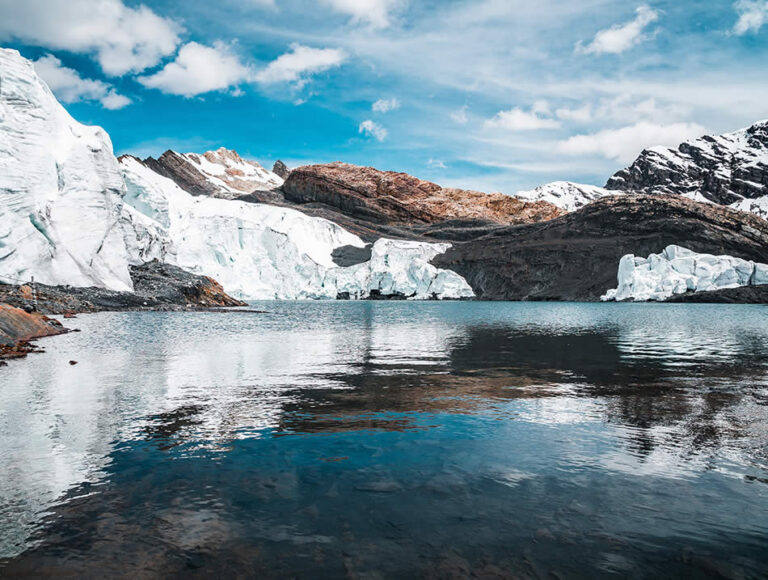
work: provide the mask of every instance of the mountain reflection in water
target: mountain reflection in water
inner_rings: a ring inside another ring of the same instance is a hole
[[[83,316],[73,322],[84,331],[43,342],[48,352],[0,371],[0,575],[137,576],[208,577],[213,574],[268,577],[425,576],[560,577],[761,577],[768,566],[768,309],[751,306],[347,302],[343,303],[261,303],[267,314],[189,313],[114,313]]]

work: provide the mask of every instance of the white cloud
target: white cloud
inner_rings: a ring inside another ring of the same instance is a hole
[[[427,165],[429,168],[442,169],[446,169],[447,167],[445,163],[443,161],[430,158],[428,161]]]
[[[661,125],[645,121],[621,128],[605,130],[591,134],[574,136],[558,144],[558,150],[563,153],[573,155],[598,155],[624,163],[631,163],[644,148],[655,146],[664,146],[673,147],[688,139],[700,136],[707,132],[701,125],[690,123],[677,123]]]
[[[386,128],[371,120],[365,120],[359,126],[359,133],[375,138],[377,141],[382,142],[387,138],[388,132]]]
[[[323,0],[324,4],[328,5],[335,10],[344,14],[351,16],[353,24],[366,23],[373,28],[387,28],[391,23],[391,17],[393,12],[403,4],[403,0]]]
[[[372,108],[372,112],[383,113],[387,113],[394,110],[399,109],[401,105],[399,100],[396,97],[391,99],[380,99],[373,103]]]
[[[175,60],[167,64],[158,73],[138,78],[139,82],[147,87],[158,89],[165,93],[190,97],[208,92],[225,90],[249,79],[251,75],[250,69],[241,63],[236,55],[232,54],[227,46],[222,43],[215,43],[213,47],[205,46],[191,41],[181,48]]]
[[[100,99],[100,101],[103,107],[110,110],[117,110],[125,107],[132,103],[131,99],[114,91],[109,91],[105,96]]]
[[[465,125],[469,122],[468,115],[468,105],[464,105],[463,107],[455,111],[450,114],[451,119],[456,123],[461,125]]]
[[[292,44],[290,52],[283,54],[273,61],[264,69],[255,75],[255,79],[259,82],[265,84],[271,84],[284,82],[295,83],[300,87],[307,82],[307,76],[340,66],[347,58],[346,52],[338,49],[318,49],[296,44]]]
[[[560,127],[560,123],[555,119],[550,117],[549,106],[543,101],[535,104],[531,111],[525,111],[520,108],[515,108],[505,111],[501,111],[492,118],[485,122],[485,128],[498,128],[510,131],[530,131],[544,129],[555,129]]]
[[[658,20],[660,14],[646,5],[642,5],[636,9],[636,15],[635,19],[625,24],[615,26],[598,32],[592,42],[586,46],[577,45],[577,52],[582,52],[588,54],[620,54],[640,43],[648,37],[644,32],[647,27]]]
[[[82,78],[76,70],[63,66],[61,60],[49,54],[34,62],[35,69],[40,76],[63,103],[71,103],[83,101],[96,101],[101,103],[104,108],[112,110],[123,108],[132,102],[129,98],[119,94],[109,85],[99,80],[88,79]]]
[[[64,2],[60,0],[0,0],[0,41],[15,40],[55,50],[65,50],[77,53],[93,55],[106,74],[118,76],[131,72],[140,72],[159,63],[161,59],[173,53],[178,45],[180,28],[174,21],[161,17],[145,6],[134,8],[126,6],[122,0],[68,0]]]
[[[690,114],[690,109],[682,105],[671,103],[662,104],[652,97],[639,100],[628,93],[624,93],[612,98],[600,100],[596,105],[595,119],[618,121],[625,124],[643,120],[651,121],[657,124],[667,124],[674,123]]]
[[[555,113],[558,119],[566,121],[572,121],[578,123],[587,123],[592,121],[593,116],[592,111],[592,107],[589,103],[583,106],[576,108],[558,108]]]
[[[740,0],[735,3],[734,7],[739,15],[739,18],[733,29],[733,33],[737,35],[743,35],[749,33],[757,33],[768,21],[768,1],[762,0]]]

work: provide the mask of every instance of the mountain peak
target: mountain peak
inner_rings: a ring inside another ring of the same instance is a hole
[[[208,196],[226,199],[232,199],[260,191],[268,191],[283,185],[283,179],[278,175],[262,167],[258,162],[244,159],[234,150],[220,148],[202,153],[179,153],[172,150],[167,151],[157,159],[147,158],[143,163],[161,175],[171,179],[180,187],[192,195]]]
[[[734,132],[713,136],[705,136],[682,143],[677,148],[655,147],[645,150],[631,166],[616,173],[607,183],[606,189],[635,193],[680,195],[700,201],[732,206],[764,216],[768,215],[768,121],[760,121],[748,127]]]

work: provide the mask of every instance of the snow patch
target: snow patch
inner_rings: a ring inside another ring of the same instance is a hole
[[[610,195],[618,195],[617,191],[609,191],[600,187],[561,181],[557,181],[540,186],[532,190],[517,192],[514,197],[529,202],[536,202],[541,201],[548,202],[568,212],[574,211],[600,198]]]

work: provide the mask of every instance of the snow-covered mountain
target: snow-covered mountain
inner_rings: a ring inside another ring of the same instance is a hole
[[[632,165],[611,177],[604,188],[562,181],[548,183],[529,191],[520,191],[514,196],[524,201],[546,201],[570,213],[604,196],[630,194],[678,195],[698,202],[724,205],[768,219],[768,121],[762,121],[744,129],[718,136],[707,136],[683,143],[678,148],[654,147],[644,150]]]
[[[618,172],[608,181],[606,188],[615,192],[624,192],[681,195],[697,201],[709,202],[732,207],[768,218],[768,121],[762,121],[744,129],[718,136],[706,136],[683,143],[676,149],[656,147],[645,150],[631,166]]]
[[[568,212],[574,211],[595,200],[610,195],[615,195],[620,192],[610,191],[600,187],[563,181],[557,181],[542,185],[532,190],[518,192],[513,196],[524,201],[535,202],[541,201],[548,202]]]
[[[363,299],[375,292],[417,298],[466,298],[474,293],[458,274],[429,265],[429,260],[448,249],[450,245],[380,240],[374,244],[370,261],[344,268],[333,263],[333,250],[347,246],[365,248],[364,241],[332,222],[288,208],[223,199],[213,196],[195,196],[133,157],[114,158],[108,134],[98,128],[85,127],[73,120],[34,71],[31,63],[12,50],[0,50],[0,276],[7,281],[36,279],[50,285],[97,286],[118,290],[132,290],[129,266],[156,259],[218,279],[228,292],[248,298],[337,298],[340,294]],[[279,177],[225,149],[200,156],[177,156],[218,190],[241,194],[251,187],[283,183]]]
[[[167,151],[157,159],[150,157],[142,162],[159,174],[171,179],[184,190],[194,195],[204,195],[226,199],[234,199],[258,191],[269,191],[282,185],[284,181],[281,177],[254,161],[242,159],[237,152],[222,147],[214,151],[209,151],[202,154],[192,153],[181,154],[171,150]]]

